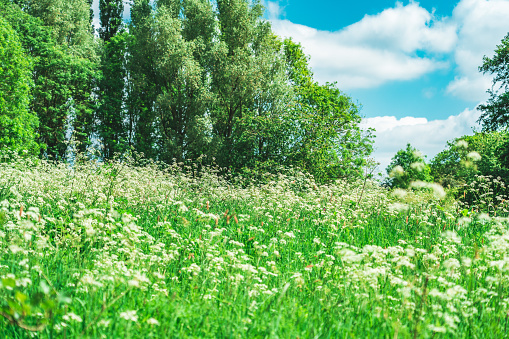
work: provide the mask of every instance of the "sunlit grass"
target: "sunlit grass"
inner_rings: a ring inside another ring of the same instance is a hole
[[[503,215],[505,203],[487,193],[483,202],[495,201],[484,215],[482,206],[464,206],[436,195],[432,188],[414,192],[400,191],[389,193],[374,182],[338,182],[326,186],[315,183],[310,177],[296,171],[292,175],[267,176],[264,184],[256,184],[242,178],[227,181],[213,168],[203,169],[198,176],[195,168],[163,167],[151,162],[137,167],[130,159],[102,164],[90,161],[77,161],[75,165],[18,159],[0,163],[0,299],[1,305],[0,338],[44,337],[141,338],[188,337],[299,338],[374,337],[503,337],[506,332],[508,308],[509,231]]]

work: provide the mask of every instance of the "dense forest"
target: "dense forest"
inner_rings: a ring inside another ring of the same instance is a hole
[[[13,149],[27,149],[33,154],[52,159],[64,159],[71,136],[78,144],[78,149],[84,153],[91,144],[100,144],[101,156],[106,159],[132,151],[143,153],[145,157],[169,163],[198,160],[234,169],[290,165],[302,168],[325,180],[360,174],[364,159],[372,150],[372,134],[359,128],[360,117],[358,105],[333,84],[320,85],[315,81],[301,46],[289,39],[283,40],[274,34],[268,22],[262,18],[264,9],[258,1],[234,0],[211,2],[207,0],[135,0],[130,8],[130,21],[123,20],[124,4],[119,0],[100,0],[100,28],[92,26],[93,14],[90,0],[60,1],[0,0],[2,40],[0,60],[5,70],[0,84],[1,120],[0,144]]]

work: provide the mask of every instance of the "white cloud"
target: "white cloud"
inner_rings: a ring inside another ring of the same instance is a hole
[[[505,0],[463,0],[458,3],[453,12],[452,19],[458,27],[458,42],[454,52],[454,59],[457,66],[456,71],[458,75],[447,87],[447,92],[462,99],[470,101],[484,101],[487,97],[486,90],[491,86],[491,77],[488,75],[484,76],[478,72],[478,68],[482,63],[483,55],[492,56],[496,47],[509,30],[508,22],[509,14],[509,1]]]
[[[487,97],[486,91],[490,86],[491,76],[479,74],[478,68],[482,63],[483,55],[491,56],[496,46],[508,32],[509,0],[460,0],[456,6],[451,16],[439,19],[415,2],[411,2],[404,6],[400,3],[375,15],[367,15],[361,20],[336,32],[322,31],[285,20],[279,19],[282,12],[277,3],[268,1],[269,17],[277,34],[287,37],[291,37],[302,44],[306,53],[311,56],[310,63],[319,82],[338,81],[342,89],[377,87],[389,81],[402,81],[416,79],[435,70],[450,67],[452,62],[456,76],[444,90],[449,94],[471,102],[484,101]],[[417,51],[424,52],[423,56],[417,57]]]
[[[279,3],[271,1],[267,1],[269,2],[264,2],[264,5],[267,11],[270,20],[276,20],[283,15],[284,11],[283,10],[280,6]]]
[[[466,101],[485,101],[487,98],[486,90],[491,87],[491,77],[483,75],[479,73],[467,72],[471,74],[460,76],[456,76],[454,80],[447,85],[446,92]]]
[[[472,127],[478,127],[476,122],[479,117],[480,113],[476,110],[465,109],[461,114],[451,116],[443,120],[429,120],[425,118],[407,117],[399,119],[393,116],[383,116],[363,119],[362,126],[363,128],[371,127],[376,129],[375,150],[372,156],[380,163],[379,171],[384,172],[390,161],[397,151],[403,148],[409,143],[431,159],[446,147],[446,142],[455,138],[472,133]]]
[[[376,15],[366,15],[362,20],[347,27],[338,33],[342,42],[350,44],[357,44],[359,43],[380,49],[388,49],[407,53],[411,53],[417,50],[423,50],[443,52],[450,52],[456,41],[456,30],[455,25],[448,23],[447,20],[436,21],[433,17],[433,15],[416,3],[412,2],[405,6],[400,3],[396,3],[396,7],[387,9]]]
[[[429,54],[437,55],[451,51],[456,42],[456,26],[446,20],[437,20],[427,10],[412,2],[405,6],[397,3],[395,7],[387,9],[376,15],[366,15],[362,20],[336,32],[321,31],[313,28],[293,23],[287,20],[278,19],[279,7],[268,1],[268,9],[274,31],[280,36],[291,37],[296,41],[301,43],[306,53],[311,55],[310,64],[319,82],[338,81],[342,89],[375,87],[389,81],[415,79],[436,70],[448,67],[448,63],[437,57],[418,57],[416,51],[423,51]]]

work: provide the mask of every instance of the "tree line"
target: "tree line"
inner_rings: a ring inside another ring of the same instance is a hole
[[[258,1],[238,0],[134,0],[130,8],[130,20],[125,21],[123,0],[100,0],[99,27],[96,32],[92,24],[91,0],[0,0],[0,145],[15,150],[25,149],[42,157],[63,160],[71,133],[83,152],[94,142],[101,142],[101,156],[107,159],[134,149],[147,157],[165,162],[200,160],[236,170],[244,168],[272,168],[278,165],[299,166],[323,181],[360,175],[365,159],[372,151],[373,136],[359,127],[361,119],[358,105],[334,84],[320,84],[315,81],[306,56],[298,43],[277,37],[263,16],[264,9]]]

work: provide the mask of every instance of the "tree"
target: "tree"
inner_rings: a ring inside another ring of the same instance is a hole
[[[52,36],[51,29],[45,26],[41,20],[28,14],[17,5],[4,1],[0,5],[3,15],[17,33],[24,49],[32,58],[33,68],[32,77],[34,85],[31,92],[30,110],[36,114],[39,120],[39,126],[38,133],[42,151],[51,156],[63,155],[65,148],[65,123],[69,108],[69,99],[71,95],[68,66],[69,62],[68,55],[63,48],[57,45]]]
[[[479,71],[486,73],[495,75],[493,79],[492,88],[487,91],[490,95],[487,103],[479,105],[478,108],[482,113],[479,120],[483,125],[483,129],[493,131],[499,128],[508,126],[509,122],[509,33],[497,47],[495,51],[495,55],[491,58],[484,56],[483,61],[483,65],[479,67]]]
[[[445,187],[455,188],[459,188],[466,184],[470,184],[476,179],[476,175],[499,177],[506,181],[509,179],[509,172],[505,156],[508,142],[509,142],[509,135],[505,129],[500,131],[484,132],[477,132],[473,135],[469,136],[463,136],[447,143],[448,147],[444,150],[435,156],[431,162],[431,172],[434,179]]]
[[[98,135],[102,142],[104,148],[102,153],[105,158],[110,158],[116,153],[123,153],[129,148],[128,117],[127,119],[126,104],[127,53],[130,36],[127,32],[121,32],[111,37],[105,43],[102,51],[100,71],[101,76],[98,80],[98,88],[96,92],[98,99],[98,107],[96,111],[96,130]]]
[[[37,117],[33,113],[29,111],[30,95],[30,91],[32,84],[31,75],[32,67],[30,60],[24,52],[21,44],[15,32],[6,20],[0,16],[0,147],[7,147],[10,149],[18,151],[24,149],[33,154],[39,153],[39,147],[36,141],[37,137],[36,132],[38,125]]]
[[[288,67],[287,73],[294,90],[293,115],[295,126],[290,138],[293,142],[290,155],[291,162],[309,171],[320,181],[326,181],[344,177],[355,177],[361,175],[360,169],[364,164],[366,158],[372,151],[372,139],[371,130],[363,131],[359,126],[361,119],[357,105],[337,88],[335,84],[320,85],[312,79],[313,75],[308,65],[308,58],[303,52],[300,46],[287,38],[284,48]]]
[[[180,11],[175,9],[181,2],[167,2],[158,8],[152,27],[154,33],[150,48],[155,52],[154,65],[155,80],[158,88],[154,109],[160,134],[158,143],[159,157],[162,161],[171,162],[173,158],[179,161],[191,158],[199,151],[192,146],[195,144],[203,146],[202,138],[206,137],[199,120],[205,115],[208,90],[207,81],[203,74],[204,70],[195,58],[193,41],[187,41],[183,34],[184,25],[179,15]]]
[[[36,111],[40,121],[40,141],[46,145],[45,155],[62,158],[66,149],[65,139],[68,131],[73,130],[77,139],[82,142],[80,149],[84,150],[94,132],[94,120],[95,100],[93,92],[96,82],[99,62],[97,41],[94,36],[90,24],[90,0],[40,0],[36,1],[26,0],[0,0],[0,6],[11,24],[19,34],[24,48],[35,60],[33,76],[35,86],[33,92],[32,108]]]
[[[392,188],[401,188],[405,189],[410,186],[411,182],[416,181],[431,182],[432,178],[430,174],[430,167],[427,163],[426,165],[423,154],[408,143],[405,149],[399,150],[391,160],[391,162],[387,168],[386,171],[389,176],[386,182],[387,185]]]
[[[153,9],[149,0],[135,0],[131,7],[131,22],[129,26],[129,32],[131,36],[128,47],[128,61],[127,66],[128,78],[127,91],[128,95],[127,102],[127,119],[129,143],[135,147],[138,152],[142,152],[147,158],[157,158],[157,150],[155,146],[157,137],[155,133],[156,124],[155,119],[154,105],[157,95],[157,86],[155,80],[154,61],[155,55],[154,51],[150,49],[153,32],[151,28]]]
[[[249,166],[258,161],[264,161],[271,158],[277,161],[282,159],[281,137],[288,137],[287,131],[283,131],[285,124],[285,111],[291,99],[289,94],[291,89],[286,80],[284,58],[281,48],[281,44],[273,34],[269,24],[261,18],[264,10],[258,1],[252,2],[241,0],[221,0],[217,2],[219,33],[218,42],[214,44],[212,51],[211,91],[215,100],[210,112],[213,128],[213,144],[219,164],[237,169],[245,166]]]
[[[116,153],[124,153],[129,147],[128,119],[126,108],[127,85],[126,80],[128,76],[127,63],[128,46],[130,39],[129,33],[123,30],[123,12],[124,6],[122,0],[102,0],[99,2],[101,27],[99,29],[99,34],[104,43],[101,55],[100,72],[97,91],[98,105],[95,116],[97,133],[102,142],[104,148],[102,153],[105,158],[111,157]]]
[[[93,93],[98,75],[99,61],[98,50],[99,46],[90,26],[91,13],[89,0],[40,0],[36,1],[24,0],[19,0],[25,12],[41,20],[50,29],[51,37],[59,47],[60,51],[65,55],[60,72],[56,78],[60,78],[54,86],[65,86],[70,95],[66,97],[68,108],[65,112],[65,117],[64,121],[68,123],[80,145],[82,152],[90,142],[90,138],[94,131],[94,118],[95,102]],[[66,148],[57,143],[58,152],[57,156],[62,157],[61,150]],[[47,63],[51,63],[50,58]],[[49,116],[48,120],[53,119]],[[59,125],[61,120],[59,116]]]
[[[101,26],[99,30],[99,35],[103,41],[107,42],[119,32],[122,30],[123,22],[123,15],[124,7],[123,0],[100,0],[99,4],[100,14],[100,18]]]

